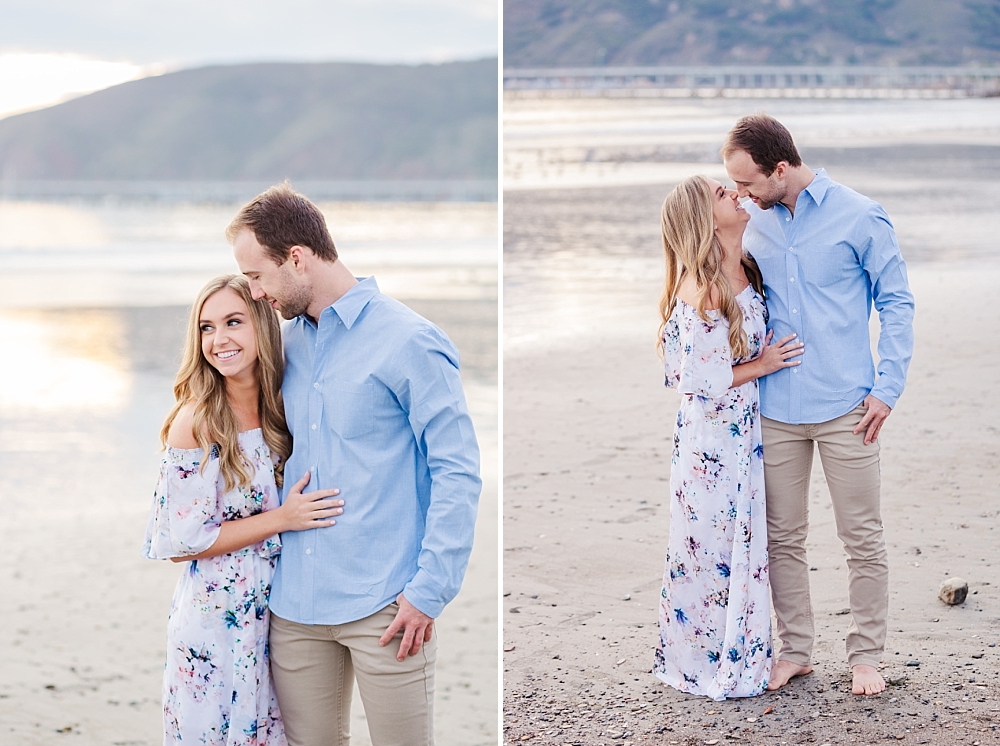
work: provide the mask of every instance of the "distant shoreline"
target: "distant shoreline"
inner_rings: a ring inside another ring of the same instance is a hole
[[[708,98],[873,98],[908,99],[986,97],[1000,96],[1000,68],[991,67],[905,66],[772,66],[768,65],[724,66],[618,66],[596,67],[510,68],[503,70],[504,98],[587,97]]]

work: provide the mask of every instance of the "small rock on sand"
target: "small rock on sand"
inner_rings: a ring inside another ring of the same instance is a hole
[[[959,577],[953,577],[946,580],[941,584],[938,595],[941,600],[949,605],[957,605],[962,603],[966,600],[968,593],[968,585],[966,581]]]

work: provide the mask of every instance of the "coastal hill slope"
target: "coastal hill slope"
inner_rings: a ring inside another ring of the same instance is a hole
[[[739,4],[726,0],[504,0],[504,64],[505,68],[620,65],[831,64],[903,65],[951,65],[1000,62],[1000,0],[745,0]]]
[[[282,178],[329,180],[497,179],[497,59],[418,66],[335,63],[272,63],[203,67],[129,82],[51,107],[0,120],[0,177],[5,180],[277,180]]]

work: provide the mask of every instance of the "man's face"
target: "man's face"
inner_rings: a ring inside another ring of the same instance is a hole
[[[238,233],[233,243],[234,257],[241,271],[248,279],[252,295],[255,300],[264,299],[286,319],[292,319],[306,312],[312,300],[309,290],[289,267],[290,259],[282,265],[277,265],[257,240],[254,233],[249,228],[245,228]]]
[[[735,182],[739,197],[748,197],[763,210],[769,209],[785,198],[788,189],[782,177],[785,171],[786,165],[783,161],[770,176],[765,176],[747,152],[742,150],[735,150],[724,159],[724,164],[730,178]]]

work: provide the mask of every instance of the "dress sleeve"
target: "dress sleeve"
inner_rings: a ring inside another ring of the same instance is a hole
[[[215,454],[211,454],[202,474],[201,465],[204,452],[200,449],[182,450],[168,447],[164,456],[147,526],[142,555],[151,559],[166,559],[199,554],[212,546],[217,539],[223,518],[218,488],[219,460]]]
[[[684,394],[710,398],[720,397],[727,393],[733,382],[732,355],[728,337],[728,321],[724,318],[703,320],[693,308],[676,309],[665,326],[663,336],[666,385]]]

